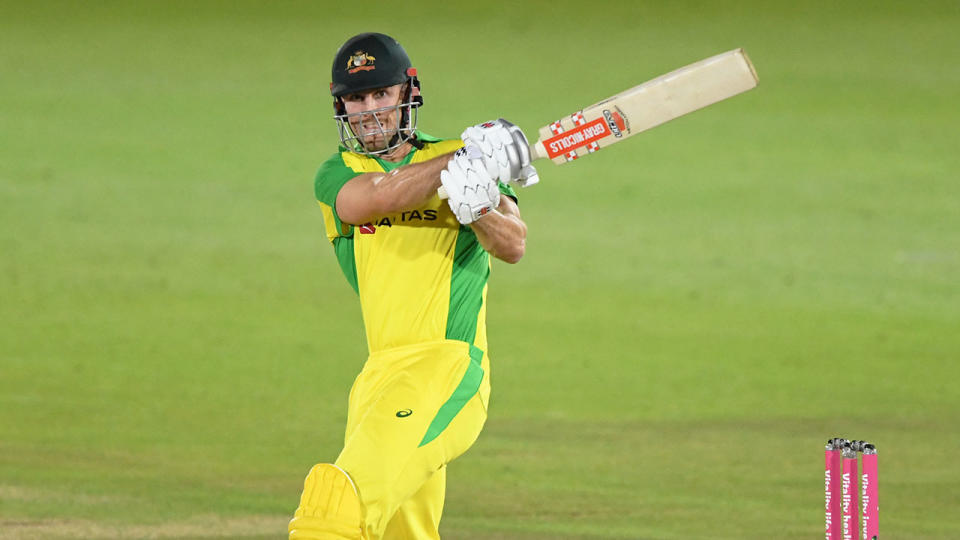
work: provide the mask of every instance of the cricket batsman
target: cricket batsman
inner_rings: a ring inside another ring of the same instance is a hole
[[[344,447],[334,462],[316,464],[306,477],[300,503],[289,525],[290,540],[436,539],[444,501],[446,465],[472,446],[485,422],[490,388],[485,321],[487,286],[492,256],[514,264],[524,255],[526,231],[511,184],[528,185],[539,180],[530,160],[526,138],[515,125],[500,119],[466,128],[459,140],[441,140],[417,130],[418,109],[423,103],[416,71],[401,44],[384,34],[366,33],[348,39],[333,58],[331,91],[341,147],[319,167],[314,186],[329,241],[345,278],[359,298],[370,353],[350,392]],[[436,196],[442,184],[448,200]]]

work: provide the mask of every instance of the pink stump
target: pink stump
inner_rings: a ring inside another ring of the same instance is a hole
[[[842,457],[841,450],[836,444],[836,438],[827,442],[825,453],[825,536],[826,540],[840,540],[842,534],[841,509],[841,491]]]
[[[846,445],[843,452],[842,497],[843,540],[859,540],[859,512],[857,490],[858,465],[857,460],[857,452]]]
[[[861,481],[862,517],[863,540],[874,540],[878,538],[878,466],[876,449],[871,445],[867,445],[862,454],[863,468]]]

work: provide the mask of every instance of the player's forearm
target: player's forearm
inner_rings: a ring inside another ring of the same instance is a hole
[[[495,257],[508,263],[515,264],[522,258],[525,252],[525,240],[528,228],[519,216],[508,213],[503,213],[497,210],[470,225],[484,249]]]
[[[382,175],[378,180],[374,180],[374,188],[372,194],[381,212],[377,215],[382,215],[410,210],[418,207],[435,195],[440,185],[440,172],[446,167],[451,155],[446,154],[422,163],[405,165]]]
[[[393,214],[418,208],[437,193],[440,184],[440,173],[446,166],[450,158],[450,154],[446,154],[425,162],[398,167],[389,173],[368,173],[352,180],[341,190],[337,200],[337,211],[342,221],[349,223],[360,224],[381,216]]]

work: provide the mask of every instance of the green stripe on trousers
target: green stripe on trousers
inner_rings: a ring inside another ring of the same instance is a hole
[[[470,345],[470,362],[464,375],[457,387],[449,398],[441,407],[429,426],[425,435],[419,445],[421,447],[436,439],[448,426],[459,412],[463,409],[469,400],[478,392],[484,373],[480,363],[484,352],[475,346]]]

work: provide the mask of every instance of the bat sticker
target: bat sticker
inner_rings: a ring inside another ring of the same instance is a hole
[[[602,118],[598,118],[590,122],[581,125],[572,130],[562,132],[543,142],[543,144],[550,158],[553,158],[565,153],[575,150],[580,147],[585,146],[604,137],[609,136],[611,132]]]
[[[624,121],[619,112],[611,112],[610,110],[604,109],[602,113],[607,122],[611,132],[618,138],[622,137],[622,131],[625,127]]]

